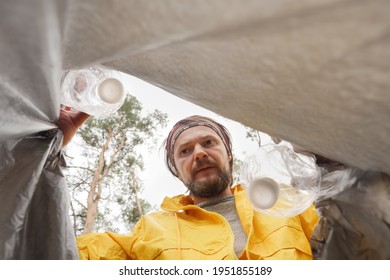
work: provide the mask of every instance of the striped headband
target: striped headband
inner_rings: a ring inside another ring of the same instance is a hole
[[[170,171],[174,176],[178,177],[177,169],[175,165],[174,158],[174,145],[177,139],[182,132],[190,128],[197,126],[205,126],[210,128],[216,132],[216,133],[221,139],[226,149],[228,154],[232,156],[232,149],[231,136],[228,130],[221,124],[215,121],[210,118],[197,115],[195,115],[179,121],[173,127],[165,141],[165,161],[167,166]],[[232,168],[233,160],[231,160],[230,164]]]

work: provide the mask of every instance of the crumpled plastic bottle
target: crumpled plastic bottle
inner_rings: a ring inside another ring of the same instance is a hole
[[[249,156],[244,162],[241,173],[244,187],[246,188],[247,195],[255,210],[267,215],[277,217],[290,217],[295,216],[305,211],[313,203],[320,193],[321,187],[321,170],[316,164],[316,159],[314,155],[309,153],[297,153],[290,147],[284,143],[280,143],[273,145],[266,145],[260,148],[256,153]]]
[[[65,106],[68,106],[96,117],[106,116],[116,112],[122,105],[126,97],[125,87],[121,80],[119,72],[97,65],[83,69],[71,70],[65,72],[62,77],[61,84],[61,88],[60,103]]]

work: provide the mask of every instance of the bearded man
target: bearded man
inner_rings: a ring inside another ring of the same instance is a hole
[[[190,193],[164,199],[160,211],[143,216],[135,226],[130,234],[96,233],[81,235],[77,240],[80,259],[135,259],[142,260],[187,259],[197,260],[204,259],[222,260],[227,259],[259,259],[313,259],[309,240],[318,219],[314,206],[297,216],[290,218],[274,218],[260,213],[253,209],[247,197],[244,189],[240,184],[233,186],[232,168],[233,164],[232,145],[230,133],[223,125],[209,118],[201,116],[191,116],[176,123],[170,132],[165,142],[165,160],[170,172],[181,180]],[[159,190],[163,190],[163,186],[156,186]]]

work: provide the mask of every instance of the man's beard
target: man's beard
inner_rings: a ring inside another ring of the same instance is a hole
[[[195,179],[188,183],[184,183],[192,195],[202,198],[207,198],[214,197],[220,194],[227,188],[230,186],[233,180],[232,175],[230,171],[225,171],[221,170],[218,166],[213,166],[218,169],[218,173],[214,178],[205,180],[203,181]]]

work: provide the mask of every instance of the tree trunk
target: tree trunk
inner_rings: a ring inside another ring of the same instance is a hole
[[[138,184],[137,184],[135,175],[134,170],[132,170],[131,175],[132,186],[131,186],[133,194],[134,194],[135,202],[136,200],[137,211],[139,215],[139,217],[143,216],[143,212],[140,201],[139,197]]]
[[[86,221],[84,227],[83,234],[91,233],[94,226],[97,213],[98,206],[101,196],[101,192],[102,190],[100,186],[103,177],[102,175],[105,163],[104,155],[108,147],[108,145],[111,139],[112,134],[109,133],[106,140],[101,149],[100,152],[98,165],[94,172],[94,175],[90,187],[90,189],[87,200],[87,214]]]

